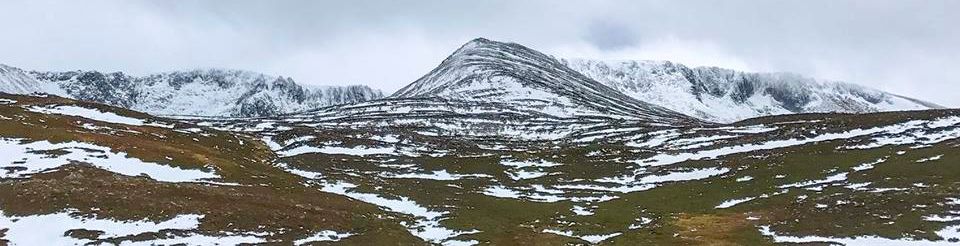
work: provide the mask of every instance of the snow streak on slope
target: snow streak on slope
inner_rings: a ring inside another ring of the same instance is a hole
[[[28,111],[47,114],[56,114],[80,117],[98,121],[117,124],[121,124],[137,126],[141,126],[148,125],[160,127],[172,127],[172,126],[155,123],[148,123],[142,119],[121,116],[111,112],[104,112],[99,110],[69,105],[61,105],[57,106],[48,106],[44,107],[36,106],[27,107]]]
[[[390,199],[376,194],[355,192],[347,189],[356,188],[356,185],[342,182],[338,182],[323,187],[322,191],[343,195],[369,203],[384,207],[394,212],[410,215],[416,217],[417,221],[413,224],[408,226],[409,230],[412,234],[425,240],[435,243],[440,243],[446,245],[456,245],[465,243],[465,242],[449,239],[459,235],[479,232],[475,230],[467,231],[462,231],[454,230],[442,227],[439,223],[447,213],[434,211],[420,205],[406,197],[399,197],[399,199]]]
[[[136,242],[124,241],[122,245],[230,245],[264,243],[264,240],[252,235],[232,235],[212,236],[193,233],[200,225],[200,220],[205,216],[193,214],[178,215],[169,220],[157,222],[147,220],[131,221],[121,221],[106,219],[79,217],[72,214],[78,211],[69,211],[52,214],[36,215],[20,217],[10,216],[4,216],[0,209],[0,224],[9,227],[4,238],[16,245],[75,245],[102,244],[91,239],[102,240],[109,238],[132,237],[144,234],[172,231],[181,232],[178,236],[148,241],[140,241]],[[97,231],[102,233],[92,238],[80,238],[72,237],[70,231],[83,230]]]
[[[220,178],[214,173],[201,170],[185,169],[143,161],[139,159],[130,157],[124,152],[115,152],[112,148],[79,142],[53,143],[46,141],[30,141],[19,139],[0,138],[0,150],[3,154],[0,158],[0,169],[7,170],[5,174],[0,174],[0,178],[11,178],[26,177],[75,162],[84,162],[109,171],[130,176],[146,175],[156,180],[166,182],[199,182],[205,180]]]
[[[564,64],[581,73],[631,97],[705,120],[719,122],[731,122],[761,116],[800,113],[826,112],[866,113],[871,112],[928,109],[941,107],[933,104],[847,83],[817,80],[790,73],[749,73],[714,67],[702,67],[690,68],[683,65],[666,61],[602,61],[578,59],[563,60]]]

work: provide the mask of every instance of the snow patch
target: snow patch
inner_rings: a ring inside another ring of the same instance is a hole
[[[216,174],[200,170],[185,169],[143,161],[139,159],[128,157],[126,153],[119,152],[115,153],[110,148],[81,142],[71,142],[54,144],[47,141],[26,142],[23,140],[0,138],[0,164],[0,168],[17,171],[1,173],[0,178],[10,178],[23,177],[65,165],[75,161],[89,163],[99,168],[124,175],[133,176],[144,174],[156,180],[164,182],[192,182],[220,178]],[[46,154],[38,153],[44,151],[64,151],[67,153]]]
[[[592,244],[596,244],[606,240],[610,238],[618,236],[623,233],[618,232],[609,234],[595,235],[576,235],[571,231],[565,231],[550,229],[545,229],[541,232],[555,234],[569,237],[578,238],[591,243]]]
[[[440,212],[434,211],[422,206],[406,197],[400,197],[397,199],[391,199],[380,196],[376,194],[356,192],[347,190],[358,186],[344,182],[338,182],[322,186],[322,191],[343,195],[365,202],[387,208],[389,210],[395,212],[414,216],[416,220],[414,225],[404,224],[413,235],[430,242],[437,243],[443,243],[450,238],[465,234],[476,233],[476,230],[470,231],[458,231],[442,227],[439,223],[442,218],[448,212]]]
[[[445,170],[440,170],[438,171],[434,171],[430,173],[410,173],[390,175],[381,175],[382,177],[389,178],[400,178],[419,179],[423,179],[445,181],[459,180],[460,179],[470,177],[492,177],[484,174],[469,174],[465,175],[457,174],[452,174]]]
[[[723,209],[732,207],[741,203],[750,201],[755,199],[755,197],[746,197],[744,198],[727,200],[716,206],[714,207],[718,209]]]
[[[920,159],[915,162],[919,163],[923,163],[926,162],[935,161],[940,159],[944,156],[942,155],[936,155],[938,156],[934,156]]]
[[[23,216],[24,217],[6,216],[0,210],[0,225],[8,229],[3,238],[10,241],[14,245],[80,245],[93,242],[87,239],[79,239],[65,236],[65,232],[76,229],[94,230],[103,232],[98,239],[134,236],[145,233],[167,230],[196,230],[203,215],[189,214],[177,215],[169,220],[158,222],[153,222],[148,220],[132,221],[119,221],[106,219],[88,218],[78,218],[70,215],[71,211],[50,214]],[[125,241],[124,244],[146,245],[155,244],[163,245],[188,243],[197,245],[215,243],[231,245],[246,243],[261,243],[266,241],[254,236],[235,235],[229,236],[213,236],[193,234],[182,237],[171,238],[140,242],[133,242]]]
[[[46,114],[56,114],[79,117],[97,121],[119,124],[138,126],[144,126],[147,122],[141,119],[121,116],[111,112],[104,112],[99,110],[69,105],[61,105],[59,106],[49,106],[45,107],[35,106],[26,107],[28,111]]]
[[[779,243],[805,243],[828,242],[851,246],[863,245],[863,246],[886,245],[956,245],[956,243],[948,241],[960,239],[960,226],[948,226],[940,230],[935,232],[939,236],[945,240],[935,241],[908,239],[891,239],[874,236],[861,236],[849,238],[836,238],[817,236],[791,236],[779,235],[770,229],[770,226],[760,226],[760,232],[765,236],[772,237],[774,242]]]
[[[300,146],[292,149],[277,151],[277,154],[282,157],[296,156],[297,155],[312,153],[335,154],[362,156],[384,154],[393,154],[397,152],[395,148],[391,147],[374,147],[358,146],[351,148],[331,146],[318,147],[310,146]]]
[[[294,245],[304,245],[311,242],[325,242],[323,241],[335,242],[353,235],[355,234],[350,233],[342,233],[330,230],[325,230],[317,233],[309,237],[303,239],[299,239],[294,241]]]

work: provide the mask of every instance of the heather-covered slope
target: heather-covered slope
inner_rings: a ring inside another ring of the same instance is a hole
[[[765,245],[794,242],[837,242],[849,244],[950,244],[960,239],[957,223],[960,168],[954,165],[960,158],[960,110],[931,110],[864,114],[812,114],[764,117],[727,125],[700,126],[598,125],[548,139],[523,139],[525,132],[471,135],[467,130],[455,135],[430,130],[448,125],[438,121],[424,121],[419,125],[361,123],[382,122],[382,118],[292,117],[246,121],[201,121],[216,128],[259,135],[275,151],[288,171],[315,181],[323,190],[342,194],[398,212],[421,216],[415,225],[427,226],[417,236],[434,243],[520,244],[683,245]],[[396,118],[399,123],[415,114],[396,113],[383,118]],[[463,124],[493,124],[480,121],[456,120]]]
[[[274,153],[256,137],[222,131],[95,103],[82,102],[56,97],[31,97],[0,93],[0,234],[0,245],[149,244],[234,244],[245,243],[339,241],[355,244],[415,244],[419,241],[398,224],[407,218],[349,198],[309,187],[309,181],[276,166]]]

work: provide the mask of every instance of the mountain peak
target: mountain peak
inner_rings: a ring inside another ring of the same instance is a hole
[[[468,56],[476,58],[479,57],[488,57],[500,53],[522,53],[537,52],[515,43],[496,41],[480,37],[469,41],[453,52],[447,59],[455,58],[453,60],[462,56]]]
[[[477,37],[479,38],[475,38],[463,45],[466,46],[474,46],[487,44],[496,43],[501,43],[496,41],[495,41],[481,37]]]
[[[427,98],[432,97],[493,103],[505,103],[528,108],[537,108],[541,111],[550,111],[559,117],[571,117],[575,115],[608,115],[614,117],[637,118],[649,118],[690,119],[685,116],[629,97],[597,82],[569,68],[550,56],[515,43],[504,43],[481,38],[477,38],[467,43],[449,56],[437,67],[424,76],[393,94],[391,98]]]
[[[505,42],[497,41],[481,37],[479,37],[471,40],[464,44],[459,50],[478,48],[488,48],[513,44],[516,43],[509,42]]]

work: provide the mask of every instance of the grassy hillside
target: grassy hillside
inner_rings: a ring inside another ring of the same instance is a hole
[[[58,98],[2,95],[0,101],[0,137],[3,149],[20,156],[0,160],[0,167],[7,171],[0,182],[0,208],[6,221],[63,213],[70,217],[129,222],[164,222],[190,215],[202,216],[194,228],[176,227],[127,235],[98,230],[87,224],[57,234],[85,242],[155,241],[209,236],[221,241],[255,243],[291,242],[317,235],[328,243],[368,245],[445,244],[546,245],[583,244],[624,245],[652,244],[733,245],[764,245],[782,243],[957,243],[960,204],[960,110],[940,110],[867,114],[814,114],[756,118],[728,125],[677,127],[632,127],[628,124],[593,127],[563,139],[542,141],[436,135],[412,127],[339,125],[308,118],[275,118],[251,120],[163,119],[121,109]],[[125,124],[49,112],[71,105],[140,120],[140,124]],[[17,242],[11,232],[28,225],[12,222],[0,225],[0,238]],[[21,146],[40,146],[42,140],[54,147],[14,152]],[[33,168],[61,158],[62,165],[40,170]],[[86,143],[111,150],[79,146],[70,143]]]

